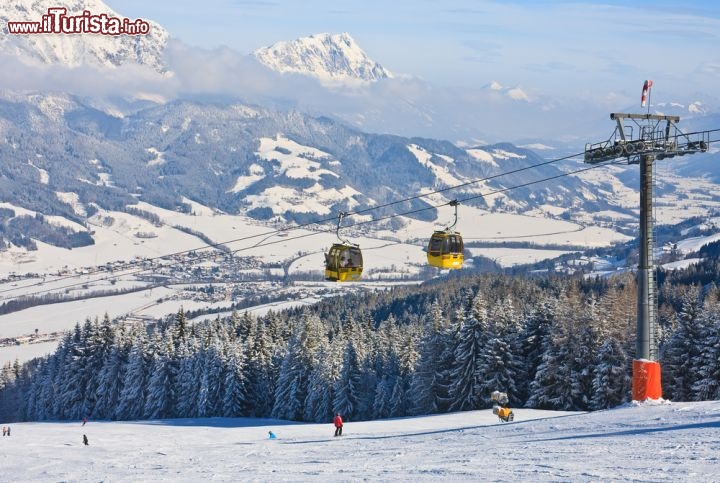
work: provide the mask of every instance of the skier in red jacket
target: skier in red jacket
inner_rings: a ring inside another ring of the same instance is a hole
[[[341,416],[338,412],[334,418],[335,432],[334,436],[342,436],[343,421]]]

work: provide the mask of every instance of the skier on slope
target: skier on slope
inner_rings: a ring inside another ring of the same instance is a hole
[[[343,422],[342,418],[340,414],[338,412],[334,418],[335,433],[334,435],[335,437],[339,436],[342,436]]]

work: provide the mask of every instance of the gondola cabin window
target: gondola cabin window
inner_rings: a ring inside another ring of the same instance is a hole
[[[443,246],[447,240],[446,238],[438,236],[433,236],[430,241],[429,248],[429,252],[436,256],[442,252]]]

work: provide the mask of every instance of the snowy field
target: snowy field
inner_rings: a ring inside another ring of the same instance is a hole
[[[0,285],[0,304],[27,295],[63,294],[74,297],[89,292],[118,290],[147,285],[129,273],[134,271],[117,269],[109,281],[107,272],[94,273],[95,267],[122,262],[138,261],[140,257],[153,258],[205,246],[206,241],[176,229],[181,227],[202,233],[213,242],[225,244],[239,256],[255,257],[263,264],[276,264],[274,270],[282,273],[277,264],[285,265],[289,274],[300,278],[307,273],[320,278],[324,272],[324,252],[336,239],[334,222],[308,229],[291,229],[283,233],[284,225],[262,224],[246,217],[224,213],[185,199],[191,207],[190,214],[167,210],[140,202],[137,208],[155,214],[161,222],[154,224],[132,214],[101,210],[90,219],[96,244],[71,250],[53,247],[38,241],[38,250],[29,252],[16,247],[0,252],[0,277],[11,274],[34,274],[25,278],[7,277]],[[460,206],[457,228],[467,241],[526,241],[535,243],[536,248],[472,248],[472,255],[490,257],[505,267],[561,256],[565,251],[541,249],[544,244],[557,243],[578,246],[607,246],[628,238],[608,229],[549,218],[542,214],[537,217],[489,212],[469,206]],[[187,310],[197,310],[204,307],[222,310],[234,301],[204,302],[193,300],[194,294],[183,292],[177,284],[130,293],[37,306],[0,316],[0,337],[25,337],[38,331],[41,335],[71,329],[76,323],[108,314],[111,318],[122,317],[156,318],[176,313],[181,305]],[[405,227],[398,230],[374,229],[362,236],[349,229],[342,233],[362,247],[364,255],[364,279],[380,289],[389,281],[415,279],[427,265],[425,245],[434,230],[443,228],[453,217],[451,209],[439,209],[438,221],[434,223],[408,219]],[[56,342],[40,348],[27,345],[0,347],[0,363],[17,360],[24,361],[55,347]],[[1,206],[32,216],[36,213],[4,202]],[[73,223],[57,217],[46,217],[50,222],[65,225]],[[368,220],[360,218],[347,220],[349,225]],[[151,238],[137,237],[141,233],[153,233]],[[440,197],[431,201],[440,203],[448,201]],[[313,299],[313,294],[307,293],[302,299]],[[327,292],[327,287],[320,285],[317,289]]]
[[[260,257],[267,263],[297,259],[312,254],[313,258],[310,263],[298,262],[293,270],[321,269],[323,262],[322,252],[336,240],[334,222],[315,227],[321,231],[314,232],[304,229],[291,229],[285,238],[278,237],[283,227],[274,225],[266,226],[246,217],[221,213],[185,199],[192,207],[191,215],[167,210],[140,202],[137,208],[158,215],[162,225],[156,226],[141,218],[130,214],[100,210],[92,219],[95,245],[68,250],[37,242],[39,250],[30,252],[17,248],[0,252],[0,273],[29,273],[48,274],[60,271],[94,267],[117,261],[128,261],[138,257],[152,258],[205,246],[204,241],[173,228],[178,226],[202,233],[215,243],[223,243],[240,255]],[[590,247],[605,246],[630,239],[610,229],[583,225],[550,218],[490,212],[464,205],[460,210],[457,228],[467,241],[525,241],[537,244],[559,243]],[[345,230],[342,235],[350,238],[371,254],[367,261],[380,270],[398,264],[425,265],[424,247],[433,231],[444,227],[452,218],[451,211],[441,211],[437,224],[407,219],[407,226],[397,231],[373,229],[371,236],[357,237]],[[137,233],[153,233],[154,238],[138,238]],[[368,220],[348,219],[347,225]],[[22,290],[7,293],[11,296],[22,295]],[[5,203],[6,207],[17,211],[22,209]],[[520,258],[525,249],[517,249]]]
[[[720,208],[720,202],[715,195],[718,186],[709,179],[687,177],[678,175],[672,172],[668,161],[663,161],[655,164],[654,181],[660,188],[670,188],[663,191],[656,188],[653,201],[654,205],[653,215],[657,224],[677,224],[693,216],[706,217]],[[629,168],[625,166],[606,166],[601,169],[590,170],[574,175],[579,178],[597,185],[607,184],[610,189],[604,192],[608,201],[614,206],[628,208],[639,214],[639,188],[626,186],[620,182],[618,176]],[[619,213],[605,211],[601,212],[573,213],[577,219],[591,223],[599,218],[621,219],[627,216]]]
[[[510,267],[521,264],[527,264],[536,263],[540,261],[558,257],[571,252],[558,250],[522,249],[524,250],[505,248],[465,248],[474,256],[481,255],[494,261],[502,267]]]
[[[269,420],[237,419],[211,419],[134,422],[90,422],[83,428],[80,422],[12,424],[12,436],[0,438],[0,480],[18,482],[59,481],[110,481],[117,482],[162,481],[196,482],[283,481],[525,481],[532,482],[555,481],[718,482],[720,466],[720,401],[692,403],[642,403],[591,413],[570,413],[517,409],[514,423],[500,423],[489,409],[444,415],[346,424],[343,438],[333,438],[332,424],[300,424]],[[268,431],[273,431],[279,439],[267,440]],[[90,439],[87,448],[82,443],[83,433]]]

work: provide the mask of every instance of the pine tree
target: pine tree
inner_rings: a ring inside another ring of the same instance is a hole
[[[375,395],[373,409],[373,417],[376,419],[386,419],[397,414],[393,412],[393,403],[392,398],[394,389],[399,377],[399,362],[395,354],[391,353],[385,363],[380,380],[379,380],[375,390]],[[400,412],[405,412],[404,409]]]
[[[165,344],[156,339],[156,344],[157,348],[152,357],[151,369],[148,378],[146,395],[144,409],[144,417],[150,419],[159,419],[173,416],[174,405],[173,382],[169,360],[172,356],[172,342],[168,340]],[[161,337],[157,333],[155,337]]]
[[[74,349],[74,342],[76,337],[79,337],[79,327],[77,324],[74,331],[66,333],[59,345],[57,351],[51,356],[55,370],[48,373],[49,381],[49,385],[43,393],[44,402],[47,406],[46,413],[51,416],[47,419],[63,419],[63,406],[61,401],[63,394],[64,382],[68,380],[67,376],[68,372],[68,364],[71,359],[71,353]]]
[[[182,418],[197,417],[198,401],[198,390],[204,366],[204,354],[198,347],[198,339],[190,336],[184,344],[180,344],[176,351],[176,359],[175,364],[177,371],[175,378],[175,393],[176,399],[175,412],[176,416]]]
[[[98,383],[95,406],[91,416],[96,419],[105,419],[112,418],[121,396],[123,385],[124,375],[127,365],[130,347],[125,341],[120,340],[111,348],[103,366],[98,376]]]
[[[176,350],[180,345],[186,344],[187,339],[187,322],[185,313],[183,307],[181,306],[178,311],[175,317],[175,324],[173,334],[172,334]]]
[[[479,372],[480,354],[487,341],[488,324],[486,303],[479,291],[472,303],[469,317],[459,319],[460,326],[456,333],[454,353],[454,361],[449,373],[450,387],[449,385],[450,411],[477,409],[483,407],[488,395],[483,393],[480,387],[482,382],[480,378],[484,376]]]
[[[5,420],[12,420],[10,415],[17,413],[17,389],[15,372],[9,362],[4,365],[0,371],[0,410]]]
[[[572,353],[575,348],[570,345],[568,336],[564,328],[554,324],[544,345],[545,349],[542,356],[542,361],[539,366],[534,379],[530,385],[530,397],[526,405],[531,408],[555,410],[575,410],[571,384],[571,365]]]
[[[611,408],[627,402],[631,387],[630,366],[630,359],[624,350],[622,344],[614,339],[607,339],[599,348],[594,366],[592,384],[592,396],[589,406],[591,410],[597,410]]]
[[[100,387],[100,375],[115,341],[115,330],[106,312],[101,323],[97,318],[93,322],[87,321],[83,329],[84,347],[84,355],[81,365],[81,378],[84,389],[83,394],[82,408],[76,416],[78,419],[95,413],[95,406],[99,394],[105,393],[104,388]]]
[[[485,400],[485,407],[490,405],[490,396],[493,391],[507,392],[512,404],[518,403],[522,400],[517,381],[523,382],[522,338],[518,335],[522,329],[521,322],[517,314],[512,300],[508,296],[504,296],[488,309],[488,326],[485,345],[481,349],[478,360],[477,375],[479,382],[478,390]]]
[[[143,417],[147,390],[148,371],[144,353],[145,341],[138,333],[135,333],[134,341],[131,347],[125,372],[122,383],[122,388],[116,409],[115,410],[114,418],[120,420],[128,420],[139,419]]]
[[[317,353],[317,360],[315,366],[309,374],[308,383],[308,392],[304,404],[303,417],[304,421],[323,422],[331,420],[333,413],[332,409],[333,397],[333,393],[332,389],[337,380],[334,371],[332,357],[329,346],[322,346]]]
[[[247,376],[246,380],[248,399],[249,417],[269,417],[274,404],[274,398],[276,389],[277,371],[275,364],[274,347],[268,333],[264,322],[259,322],[255,327],[255,332],[248,341],[247,368]]]
[[[490,407],[490,396],[493,391],[507,392],[512,404],[518,392],[515,383],[518,363],[517,358],[513,353],[510,344],[501,338],[493,337],[481,349],[477,362],[477,376],[478,380],[477,389],[484,403],[478,402],[484,407]]]
[[[595,331],[592,326],[588,325],[580,330],[579,334],[574,334],[568,338],[570,343],[573,348],[570,362],[570,382],[573,400],[573,408],[581,410],[588,410],[593,393],[593,382],[594,376],[593,372],[597,355],[597,347],[598,343]]]
[[[59,418],[77,420],[87,415],[87,401],[85,397],[86,385],[85,357],[86,351],[86,344],[85,335],[90,331],[81,329],[80,325],[76,324],[72,334],[64,340],[67,348],[63,353],[64,357],[61,363],[63,369],[59,374],[57,385],[57,397],[55,401],[55,411]],[[85,324],[86,329],[90,323],[89,318]]]
[[[338,412],[349,419],[360,419],[360,415],[358,411],[358,402],[360,395],[360,363],[354,341],[349,339],[346,346],[339,377],[334,386],[333,413],[338,413]]]
[[[55,382],[58,376],[58,360],[62,359],[63,348],[62,343],[55,354],[48,356],[36,378],[36,383],[40,388],[36,410],[32,416],[28,415],[27,419],[40,421],[45,420],[56,419],[57,415],[54,411],[55,390],[56,386]]]
[[[282,362],[275,393],[275,402],[272,412],[272,417],[280,419],[302,420],[303,414],[303,406],[307,396],[308,389],[307,385],[309,374],[318,346],[325,337],[323,325],[317,316],[304,316],[296,325],[295,331],[289,343],[287,352]]]
[[[409,389],[409,384],[408,377],[401,374],[394,378],[394,384],[392,388],[389,404],[390,408],[390,417],[403,417],[408,415],[409,407],[409,399],[407,394]]]
[[[507,297],[503,297],[494,304],[489,307],[488,314],[490,329],[497,336],[508,341],[514,338],[522,330],[521,319],[518,315],[513,302],[511,298]]]
[[[227,359],[227,367],[225,374],[222,409],[222,415],[226,417],[238,417],[247,415],[247,399],[245,379],[245,374],[244,347],[240,344],[235,344],[229,352]]]
[[[445,409],[448,389],[447,375],[450,369],[452,361],[449,349],[449,334],[447,328],[447,323],[442,313],[439,303],[436,299],[431,306],[428,315],[423,337],[420,342],[419,355],[417,366],[412,375],[410,389],[412,396],[410,408],[410,414],[416,415],[437,413]]]
[[[11,391],[10,394],[14,394],[16,398],[6,410],[2,413],[4,417],[22,420],[30,420],[29,414],[35,415],[38,410],[37,404],[39,403],[38,397],[41,389],[38,385],[34,383],[35,379],[33,376],[38,375],[40,369],[38,366],[43,363],[37,360],[32,362],[21,365],[17,359],[16,360],[20,375],[15,382],[17,391]],[[2,398],[0,395],[0,411],[2,408]],[[24,400],[25,404],[20,403]]]
[[[223,371],[225,364],[224,357],[221,350],[216,346],[217,342],[203,350],[203,361],[199,387],[198,388],[198,404],[196,414],[200,417],[213,417],[221,415],[220,410],[223,402],[221,390],[223,386],[224,376]]]
[[[720,305],[717,301],[707,297],[703,309],[699,315],[700,325],[702,330],[699,336],[701,340],[698,350],[700,354],[697,368],[697,378],[693,384],[692,390],[696,400],[720,400]]]
[[[256,332],[256,321],[254,317],[246,311],[241,317],[234,310],[231,317],[234,322],[236,335],[238,339],[246,343],[251,336]]]
[[[271,414],[272,418],[292,420],[301,420],[302,416],[302,405],[306,396],[306,371],[302,363],[301,351],[297,342],[291,339],[287,353],[281,365],[275,393],[274,404]]]
[[[704,329],[699,325],[702,321],[699,317],[702,303],[700,299],[698,287],[692,287],[683,294],[681,311],[677,316],[677,328],[670,337],[666,345],[661,348],[661,366],[663,373],[665,398],[681,401],[687,401],[692,400],[694,384],[698,381],[698,371],[701,359],[699,349],[702,345]]]
[[[518,400],[527,402],[531,397],[532,392],[531,386],[536,376],[537,371],[543,361],[543,356],[549,345],[551,327],[556,319],[558,308],[557,300],[549,296],[543,296],[538,302],[537,307],[531,307],[523,319],[524,328],[521,332],[519,343],[521,352],[520,353],[524,361],[521,365],[521,369],[516,386]]]

